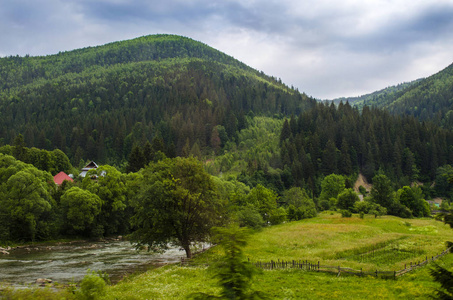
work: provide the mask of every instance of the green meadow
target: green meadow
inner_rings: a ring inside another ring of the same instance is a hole
[[[445,250],[445,242],[453,239],[453,230],[441,222],[430,219],[405,219],[389,216],[375,218],[369,215],[362,219],[357,216],[350,218],[342,218],[339,214],[321,213],[318,217],[310,219],[273,226],[252,234],[244,251],[250,261],[291,260],[306,260],[345,267],[393,271],[403,269],[405,265],[431,257]],[[375,278],[371,276],[360,277],[351,275],[307,271],[296,269],[263,270],[254,277],[254,289],[264,292],[272,299],[363,299],[368,298],[391,299],[401,299],[428,298],[439,285],[430,278],[429,265],[394,279]],[[183,299],[191,293],[201,291],[215,294],[218,289],[210,271],[203,265],[215,260],[219,255],[218,250],[214,247],[195,259],[194,266],[183,267],[176,265],[168,266],[127,278],[115,286],[109,287],[106,299]],[[447,266],[453,266],[453,255],[446,255],[437,262]]]
[[[356,215],[350,218],[342,218],[340,214],[325,212],[315,218],[273,226],[251,234],[244,252],[249,261],[306,260],[315,263],[367,270],[398,271],[413,262],[420,261],[446,250],[445,241],[453,241],[453,230],[442,222],[431,219],[405,219],[389,216],[375,218],[367,214],[363,220]],[[263,292],[272,299],[427,299],[439,285],[433,281],[429,274],[430,264],[394,279],[376,278],[372,276],[360,277],[343,273],[339,274],[292,269],[261,270],[255,275],[252,288]],[[220,254],[219,248],[213,247],[206,252],[197,256],[193,261],[193,266],[170,265],[127,277],[117,284],[107,287],[106,294],[100,299],[184,299],[193,292],[205,292],[216,295],[219,291],[211,270],[205,266],[217,259]],[[6,299],[21,299],[32,298],[53,299],[71,298],[67,291],[56,294],[42,289],[38,291],[27,290],[5,293]],[[447,254],[436,262],[449,268],[453,267],[453,255]]]

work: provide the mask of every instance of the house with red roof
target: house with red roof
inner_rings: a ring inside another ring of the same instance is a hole
[[[73,182],[73,179],[70,177],[64,172],[61,172],[54,176],[54,180],[55,184],[59,186],[60,185],[66,180],[72,182]]]

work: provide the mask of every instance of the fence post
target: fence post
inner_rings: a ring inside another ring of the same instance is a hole
[[[318,271],[317,269],[318,273],[320,269],[320,262],[318,260]]]
[[[375,275],[376,273],[376,279],[378,276],[378,270],[376,269]]]

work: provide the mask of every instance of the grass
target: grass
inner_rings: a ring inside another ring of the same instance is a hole
[[[433,256],[445,249],[445,241],[453,241],[453,230],[441,222],[430,219],[402,219],[390,216],[381,217],[376,219],[372,216],[343,218],[338,214],[323,213],[315,218],[270,227],[254,233],[250,237],[248,246],[244,250],[246,257],[253,261],[288,260],[308,260],[314,262],[319,260],[323,264],[331,264],[358,269],[401,270],[406,263],[422,260],[427,256]],[[361,299],[375,298],[384,299],[427,299],[439,285],[429,276],[429,265],[395,279],[385,279],[368,276],[362,278],[342,273],[338,278],[334,273],[310,272],[297,269],[275,270],[264,270],[254,277],[253,289],[261,291],[268,295],[270,299]],[[102,299],[185,299],[189,294],[202,291],[211,294],[216,294],[219,290],[209,270],[205,266],[193,267],[181,267],[177,265],[168,265],[148,272],[127,277],[117,284],[108,287],[106,296]],[[220,252],[215,247],[196,258],[195,262],[204,263],[216,260]],[[446,255],[438,262],[448,268],[453,268],[453,255]],[[26,296],[15,297],[11,291],[7,299],[30,299]]]
[[[433,292],[435,288],[439,287],[437,283],[433,282],[427,268],[420,269],[395,280],[378,279],[371,277],[342,276],[338,277],[330,274],[313,272],[308,272],[295,269],[262,271],[259,275],[255,276],[253,289],[264,292],[271,299],[367,299],[371,298],[382,299],[427,299]],[[215,294],[219,290],[215,287],[215,283],[207,269],[199,267],[181,267],[174,265],[164,267],[132,278],[109,288],[108,295],[103,299],[185,299],[189,294],[200,291]],[[453,266],[453,257],[449,255],[442,258],[441,263],[448,266]]]

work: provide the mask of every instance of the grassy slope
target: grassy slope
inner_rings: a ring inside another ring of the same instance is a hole
[[[300,259],[321,260],[321,262],[330,262],[347,266],[360,267],[360,263],[352,260],[334,258],[349,255],[356,249],[390,240],[400,239],[399,247],[414,248],[424,253],[420,257],[437,253],[444,249],[444,241],[453,239],[453,230],[439,221],[418,219],[406,220],[388,216],[376,219],[370,215],[362,219],[355,217],[346,220],[337,215],[322,214],[317,218],[275,226],[252,235],[245,250],[246,256],[253,260]],[[377,298],[382,299],[404,299],[427,298],[437,286],[429,276],[429,267],[405,275],[396,280],[377,279],[370,277],[361,278],[343,275],[339,277],[335,275],[297,270],[280,270],[264,271],[255,277],[254,288],[266,293],[273,299],[338,299],[342,298],[351,299]],[[155,270],[127,279],[115,286],[110,287],[106,299],[183,299],[190,293],[200,291],[216,293],[215,281],[211,279],[211,274],[203,267],[181,267],[174,265]],[[381,261],[374,264],[362,264],[362,267],[377,267],[381,269],[400,269],[404,264],[404,260],[397,263]],[[202,262],[214,259],[217,253],[215,248],[197,259]],[[453,266],[453,255],[447,255],[440,261],[447,266]],[[409,259],[415,261],[417,257]]]

